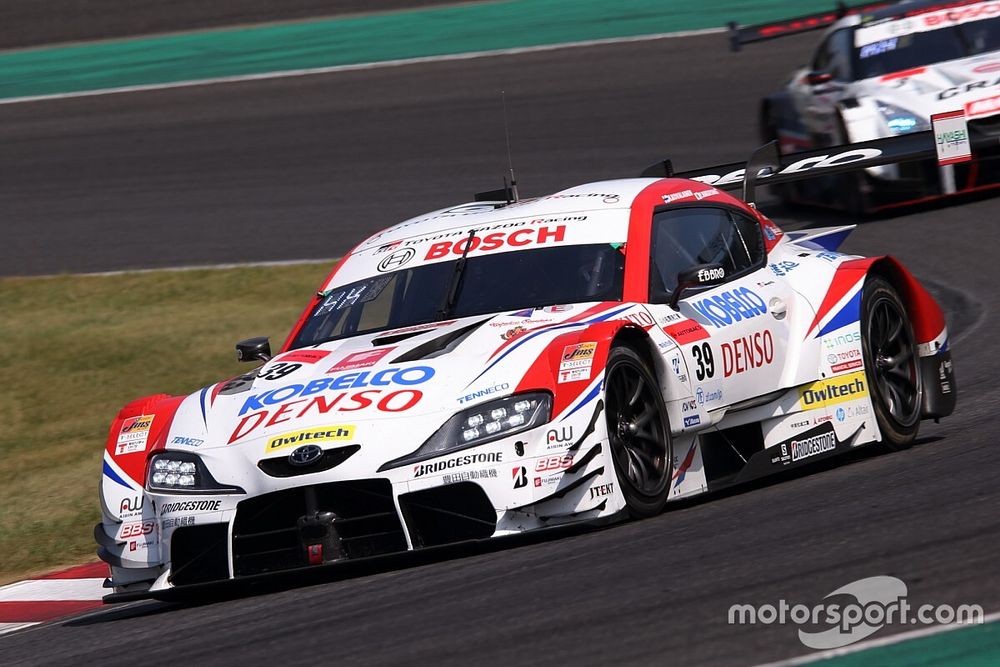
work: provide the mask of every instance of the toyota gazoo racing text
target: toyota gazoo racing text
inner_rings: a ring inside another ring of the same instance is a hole
[[[784,198],[845,206],[857,213],[909,203],[925,198],[998,186],[1000,149],[995,147],[1000,133],[1000,0],[960,1],[885,2],[851,8],[848,12],[813,15],[765,25],[732,28],[733,46],[830,25],[808,65],[794,72],[782,91],[764,98],[760,113],[761,133],[765,141],[777,139],[783,153],[854,143],[931,129],[932,115],[963,111],[968,123],[968,137],[973,144],[990,146],[978,152],[975,161],[940,169],[934,159],[914,163],[874,167],[864,172],[782,187],[778,193]]]
[[[900,263],[889,256],[864,258],[836,252],[850,226],[785,233],[752,206],[702,181],[666,176],[591,183],[532,200],[470,203],[419,216],[370,237],[343,258],[317,292],[273,358],[266,339],[248,339],[237,346],[240,357],[257,368],[182,396],[154,395],[123,407],[109,430],[100,489],[103,519],[95,528],[100,557],[112,566],[110,601],[169,594],[171,590],[467,541],[505,536],[577,522],[599,522],[656,514],[666,503],[812,462],[873,442],[900,449],[912,442],[921,420],[951,414],[957,393],[942,310]]]

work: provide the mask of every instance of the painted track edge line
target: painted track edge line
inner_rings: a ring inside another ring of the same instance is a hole
[[[82,278],[95,277],[121,276],[162,272],[184,272],[204,270],[211,271],[244,268],[292,266],[300,266],[314,264],[330,264],[338,262],[342,257],[326,258],[279,260],[209,264],[127,269],[106,271],[84,272],[72,272],[32,275],[6,275],[0,276],[0,281],[7,279],[47,279],[67,277],[78,277]]]
[[[773,662],[757,664],[753,667],[794,667],[862,652],[868,650],[897,644],[912,640],[966,628],[980,627],[989,623],[1000,621],[1000,611],[984,615],[982,624],[975,623],[961,624],[935,625],[915,630],[894,634],[882,638],[864,641],[844,647],[819,651],[815,653]]]
[[[182,81],[146,84],[60,93],[15,97],[0,99],[0,105],[8,105],[34,102],[162,90],[191,87],[318,75],[342,72],[475,59],[511,55],[516,55],[564,49],[649,41],[724,33],[726,29],[721,27],[675,32],[599,39],[472,52],[329,66],[195,79]]]

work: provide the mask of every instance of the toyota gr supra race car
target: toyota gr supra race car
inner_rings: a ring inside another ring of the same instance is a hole
[[[1000,0],[943,2],[884,2],[770,24],[731,29],[732,46],[830,25],[808,66],[794,72],[782,91],[765,97],[760,110],[761,133],[765,141],[777,139],[783,152],[860,142],[930,129],[933,115],[951,112],[964,112],[973,142],[992,143],[992,150],[982,151],[975,162],[940,170],[933,160],[905,165],[885,165],[852,175],[783,187],[779,194],[786,199],[841,205],[859,213],[942,195],[998,186],[1000,147],[997,140],[1000,135]],[[845,188],[853,196],[845,198],[841,193]]]
[[[913,441],[922,420],[951,414],[957,393],[943,311],[912,275],[893,257],[852,257],[835,251],[851,227],[784,233],[752,205],[725,192],[740,185],[749,200],[757,177],[701,170],[696,181],[676,176],[635,178],[587,184],[531,200],[479,201],[416,217],[366,239],[338,263],[273,357],[267,339],[249,339],[236,346],[240,357],[257,368],[182,396],[154,395],[126,404],[110,427],[100,488],[103,520],[94,528],[101,558],[111,565],[108,602],[179,593],[209,582],[239,580],[399,552],[523,533],[578,522],[593,523],[658,514],[666,503],[810,463],[872,442],[903,449]],[[863,168],[892,157],[891,146],[808,160],[812,170]],[[808,169],[778,161],[758,177],[802,178]]]

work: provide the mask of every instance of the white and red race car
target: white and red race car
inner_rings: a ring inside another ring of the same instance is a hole
[[[956,393],[943,310],[894,258],[845,256],[835,250],[851,227],[785,233],[752,206],[723,191],[740,185],[740,173],[704,173],[699,179],[637,178],[588,184],[531,200],[468,203],[414,218],[363,241],[337,264],[273,358],[266,339],[251,339],[236,346],[243,361],[260,361],[254,370],[183,396],[153,395],[125,405],[109,429],[100,491],[103,519],[95,528],[100,557],[112,566],[109,601],[168,596],[206,584],[584,522],[651,516],[673,501],[823,459],[872,442],[902,449],[913,441],[921,420],[951,414]],[[795,165],[774,165],[775,179],[798,177],[805,171],[867,166],[886,156],[872,148]]]
[[[918,2],[883,2],[843,9],[838,13],[818,14],[764,25],[732,28],[732,46],[829,26],[808,65],[794,71],[782,90],[766,97],[760,107],[760,132],[765,141],[778,140],[783,153],[861,142],[931,129],[933,115],[954,112],[965,113],[971,141],[981,147],[975,161],[940,170],[933,159],[905,165],[886,165],[846,176],[787,186],[778,193],[787,199],[845,206],[857,213],[903,205],[929,198],[1000,186],[1000,24],[1000,0],[926,0]]]

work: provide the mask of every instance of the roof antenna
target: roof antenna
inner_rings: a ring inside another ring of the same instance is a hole
[[[510,183],[510,197],[513,203],[517,203],[519,200],[516,178],[512,164],[512,157],[510,143],[510,137],[507,110],[506,104],[505,91],[501,90],[503,112],[504,126]],[[506,185],[506,176],[505,178],[505,187]]]

